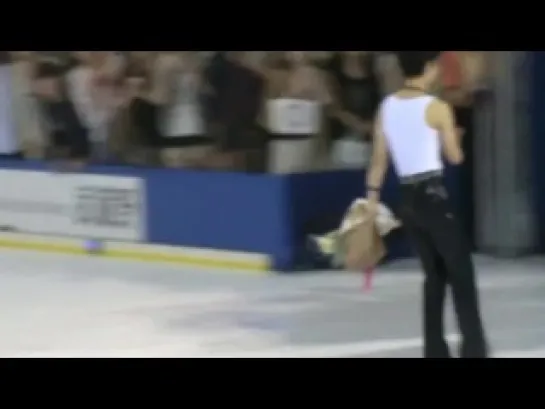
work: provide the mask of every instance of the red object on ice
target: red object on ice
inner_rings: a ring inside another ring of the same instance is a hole
[[[366,292],[371,290],[372,288],[372,282],[374,270],[373,266],[364,270],[364,281],[363,290]]]

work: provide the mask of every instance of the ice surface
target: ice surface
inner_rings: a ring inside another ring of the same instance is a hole
[[[296,276],[276,275],[263,277],[234,272],[188,269],[162,264],[150,264],[77,256],[64,256],[0,250],[0,357],[199,357],[238,356],[327,357],[420,357],[420,293],[421,275],[414,260],[397,263],[379,269],[372,294],[364,294],[361,290],[362,276],[331,272],[323,272]],[[478,263],[485,322],[494,349],[499,356],[545,356],[545,260],[539,259],[512,262],[480,259]],[[448,319],[452,342],[456,340],[454,321],[450,313]]]

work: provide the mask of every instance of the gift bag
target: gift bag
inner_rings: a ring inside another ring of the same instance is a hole
[[[361,271],[376,266],[386,254],[386,249],[383,240],[378,231],[376,224],[373,219],[367,218],[360,223],[352,230],[348,233],[344,239],[345,252],[344,261],[344,266],[346,270],[355,271]]]
[[[375,266],[386,254],[386,249],[382,238],[401,225],[387,206],[379,204],[375,217],[371,218],[367,211],[367,199],[357,199],[352,204],[344,216],[339,228],[322,236],[317,236],[312,238],[321,254],[331,257],[334,267],[343,267],[351,270],[356,269],[360,271],[365,268]]]

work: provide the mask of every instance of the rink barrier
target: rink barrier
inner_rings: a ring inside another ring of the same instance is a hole
[[[0,192],[0,230],[33,235],[43,234],[40,218],[33,214],[27,218],[20,215],[27,205],[34,213],[41,196],[58,188],[56,181],[70,191],[60,194],[64,201],[62,213],[48,229],[47,235],[57,237],[78,237],[75,241],[56,248],[49,237],[21,243],[17,236],[4,236],[3,247],[28,248],[82,254],[81,239],[95,239],[119,244],[106,246],[105,256],[155,261],[167,261],[196,266],[259,271],[273,270],[286,272],[318,268],[306,245],[306,236],[325,232],[336,227],[352,200],[364,194],[365,176],[362,170],[347,170],[288,175],[269,175],[163,169],[116,167],[91,167],[80,173],[60,173],[39,162],[0,161],[3,186],[19,186],[18,190],[3,188]],[[397,258],[412,255],[403,233],[398,233],[388,242],[389,258]],[[397,200],[397,181],[390,170],[383,191],[383,201],[395,209]],[[15,195],[16,200],[27,197],[29,204],[13,210],[13,197],[5,207],[6,195]],[[163,251],[155,252],[157,246],[182,249],[176,255]],[[38,175],[47,174],[47,188],[41,188],[42,182],[31,182]],[[49,194],[47,209],[51,212],[54,195]],[[453,197],[457,196],[455,184],[449,182]],[[66,226],[67,231],[59,231],[58,226]],[[27,182],[33,187],[24,191]],[[51,218],[51,214],[44,214],[43,218]],[[120,246],[120,242],[133,248]]]
[[[148,262],[155,262],[193,266],[201,268],[224,269],[243,272],[264,273],[270,271],[270,263],[268,257],[262,255],[198,249],[157,245],[108,241],[101,243],[98,249],[90,249],[87,240],[83,239],[59,237],[51,237],[14,233],[0,233],[0,248],[72,255],[90,255],[109,258]]]

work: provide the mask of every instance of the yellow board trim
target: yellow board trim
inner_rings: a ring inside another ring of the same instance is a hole
[[[0,247],[12,249],[35,251],[44,252],[56,253],[71,254],[84,255],[88,253],[79,246],[70,244],[59,244],[55,243],[35,242],[21,241],[1,238],[0,241]]]
[[[260,272],[264,273],[269,270],[268,262],[262,261],[254,261],[232,260],[202,257],[180,254],[141,253],[136,251],[118,250],[106,250],[102,255],[108,257],[123,259],[135,260],[149,262],[159,262],[181,264],[194,266],[204,268],[229,269]]]
[[[107,244],[104,250],[95,254],[85,251],[82,244],[56,243],[31,240],[23,240],[0,238],[0,247],[11,249],[75,255],[81,255],[112,258],[157,263],[164,263],[177,264],[196,267],[221,269],[242,271],[262,274],[270,271],[270,263],[266,260],[235,260],[231,258],[222,258],[221,255],[208,257],[186,254],[166,254],[159,251],[154,253],[147,251],[132,250],[124,249],[125,250],[109,248]]]

